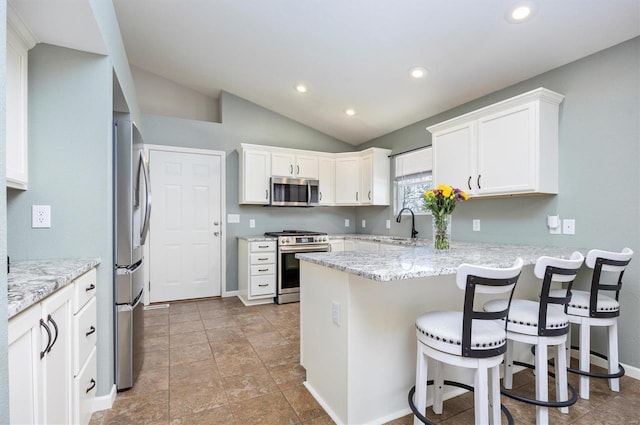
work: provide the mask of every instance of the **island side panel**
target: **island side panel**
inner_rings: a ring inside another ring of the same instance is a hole
[[[347,354],[348,328],[349,314],[347,310],[348,300],[348,274],[339,271],[307,262],[300,261],[300,348],[301,364],[306,370],[306,378],[305,385],[336,423],[347,423]],[[332,306],[334,302],[340,305],[341,326],[336,325],[332,319]]]
[[[415,326],[416,318],[427,312],[441,310],[458,310],[462,308],[464,292],[455,285],[455,275],[450,275],[385,282],[377,282],[350,274],[349,315],[349,364],[348,368],[349,396],[349,423],[383,423],[410,413],[406,395],[415,382],[416,349],[417,345]],[[455,375],[448,374],[448,379],[466,379],[457,370]],[[446,391],[456,395],[460,393],[455,387],[445,387]]]

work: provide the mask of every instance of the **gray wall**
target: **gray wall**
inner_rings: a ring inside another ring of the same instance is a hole
[[[619,325],[621,361],[640,368],[640,333],[637,326],[640,321],[640,207],[640,72],[640,37],[621,44],[409,126],[357,147],[379,146],[391,148],[396,153],[415,147],[431,144],[431,136],[425,127],[539,87],[547,88],[566,95],[560,109],[559,148],[559,194],[555,196],[534,196],[492,199],[474,199],[458,206],[454,214],[452,236],[454,240],[557,245],[618,250],[626,246],[634,250],[636,256],[625,275],[622,297],[622,314]],[[357,229],[361,233],[384,233],[383,221],[393,215],[391,208],[378,209],[358,208],[356,220],[367,219],[367,229]],[[576,235],[550,235],[546,226],[547,214],[559,214],[561,218],[576,218]],[[431,216],[417,216],[417,227],[422,237],[431,237]],[[393,221],[391,234],[410,235],[409,220],[404,219],[400,226]],[[472,219],[481,219],[481,232],[472,232]],[[598,348],[604,353],[602,332],[595,332]],[[586,272],[577,286],[587,287]]]
[[[107,57],[39,43],[29,53],[29,189],[25,191],[10,190],[7,198],[8,214],[8,246],[12,260],[81,257],[101,257],[102,263],[98,268],[97,312],[100,326],[98,337],[98,395],[106,394],[113,384],[112,275],[112,172],[111,131],[112,67]],[[51,204],[52,229],[32,229],[30,223],[32,204]]]
[[[6,192],[6,124],[5,120],[6,114],[5,90],[6,76],[6,31],[0,31],[0,199],[4,199]],[[9,423],[8,370],[8,357],[7,353],[8,339],[7,320],[0,320],[0,423]],[[0,203],[0,317],[8,318],[7,293],[6,254],[7,248],[6,203]],[[0,22],[6,22],[6,0],[0,0]]]
[[[226,202],[227,214],[240,214],[241,220],[240,224],[227,224],[226,239],[226,264],[227,278],[226,287],[228,291],[237,290],[237,236],[261,235],[266,231],[288,229],[293,227],[335,233],[355,233],[355,207],[320,207],[307,209],[295,208],[276,208],[257,206],[238,206],[238,155],[235,149],[242,143],[248,143],[332,152],[353,151],[352,146],[325,135],[289,119],[231,94],[222,92],[220,102],[222,117],[222,124],[154,115],[143,115],[144,135],[145,143],[217,150],[226,152]],[[249,219],[254,219],[257,225],[253,230],[249,228]],[[344,227],[344,218],[350,219],[350,227]]]

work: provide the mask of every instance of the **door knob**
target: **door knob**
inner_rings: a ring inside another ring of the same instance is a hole
[[[220,232],[216,231],[217,232],[213,232],[214,236],[219,236],[220,234]]]
[[[218,221],[214,221],[213,224],[214,226],[218,226],[219,224],[219,222]]]

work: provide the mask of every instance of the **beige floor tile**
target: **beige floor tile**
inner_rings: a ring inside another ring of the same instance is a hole
[[[200,315],[197,309],[193,309],[188,312],[182,313],[170,314],[169,319],[169,323],[173,325],[173,324],[185,322],[198,321],[201,319]]]
[[[297,383],[284,388],[282,388],[282,392],[285,397],[295,412],[298,417],[302,422],[316,418],[318,418],[326,414],[322,408],[304,386],[302,383]]]
[[[194,332],[189,332],[170,335],[169,343],[171,348],[190,345],[203,344],[208,343],[209,341],[205,332],[206,331],[196,331]]]
[[[302,383],[306,378],[306,372],[304,368],[299,364],[289,363],[291,364],[287,364],[268,369],[270,374],[278,386],[283,387],[296,383]]]
[[[169,336],[160,336],[158,337],[145,337],[143,340],[143,350],[146,352],[154,351],[165,350],[169,349]]]
[[[197,302],[179,302],[177,303],[170,303],[170,307],[167,309],[170,315],[176,315],[188,313],[198,312]]]
[[[223,385],[228,399],[230,403],[242,402],[249,399],[275,392],[279,392],[278,387],[265,368],[257,368],[255,370],[242,374],[223,377]]]
[[[203,322],[200,320],[194,320],[196,321],[191,321],[175,323],[171,323],[169,327],[169,331],[170,335],[191,332],[200,331],[204,330]]]
[[[169,367],[150,368],[146,366],[143,366],[132,388],[118,393],[117,397],[121,399],[146,396],[157,391],[169,390]]]
[[[278,332],[274,331],[255,335],[248,335],[247,338],[253,347],[257,352],[263,349],[279,346],[285,345],[289,344],[287,340]]]
[[[227,397],[221,384],[212,382],[210,383],[201,383],[197,385],[192,384],[171,386],[170,392],[169,409],[170,416],[172,419],[202,412],[208,410],[226,406],[228,405]]]
[[[149,368],[168,367],[169,365],[169,350],[167,349],[165,350],[150,351],[144,353],[144,358],[143,369]]]
[[[218,316],[212,317],[206,316],[202,321],[205,329],[211,329],[231,327],[240,327],[236,320],[234,314],[230,313],[226,316]]]
[[[112,408],[106,412],[102,424],[107,425],[138,424],[146,425],[167,424],[169,420],[168,401],[168,390],[150,393],[140,397],[122,398],[117,398]]]
[[[213,358],[209,344],[196,344],[198,345],[183,346],[170,349],[170,367],[179,364],[199,361]]]
[[[273,347],[263,348],[256,350],[256,352],[267,368],[271,368],[288,364],[300,364],[299,345],[286,344]]]
[[[233,339],[241,339],[246,338],[242,330],[235,327],[226,327],[224,328],[207,329],[206,332],[209,342],[213,342],[222,341]]]
[[[248,336],[255,335],[259,335],[271,332],[277,332],[276,328],[269,322],[265,320],[264,321],[242,325],[240,327],[244,335]]]
[[[209,359],[208,360],[204,360],[173,365],[170,369],[169,376],[169,381],[171,386],[178,385],[176,386],[192,384],[195,385],[202,383],[216,383],[221,384],[221,377],[214,359]]]
[[[258,397],[239,403],[231,403],[230,406],[236,420],[239,425],[292,425],[300,423],[295,413],[282,394],[278,392]]]
[[[235,425],[236,422],[230,409],[227,405],[220,407],[201,411],[197,413],[174,418],[170,422],[171,425]]]
[[[144,338],[149,338],[169,335],[169,326],[170,325],[166,324],[165,325],[153,326],[146,326],[144,330]]]
[[[147,316],[145,313],[144,320],[144,327],[146,328],[152,326],[168,325],[169,321],[169,315],[167,314],[161,315],[157,315]]]
[[[227,340],[218,340],[210,342],[212,351],[214,355],[223,354],[237,354],[249,352],[253,352],[254,350],[248,339],[245,336],[240,338],[231,339]]]
[[[234,375],[238,375],[255,371],[257,369],[263,369],[265,368],[262,362],[255,352],[244,352],[246,353],[216,354],[215,357],[216,363],[220,372],[221,376],[225,377]]]
[[[303,425],[335,425],[335,422],[327,415],[325,414],[321,416],[320,417],[308,420],[303,422]],[[413,421],[409,424],[413,425]]]

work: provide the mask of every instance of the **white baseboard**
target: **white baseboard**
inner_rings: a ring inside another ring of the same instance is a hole
[[[93,405],[93,413],[98,411],[111,409],[115,400],[117,392],[115,383],[111,389],[109,394],[103,396],[95,397]]]

